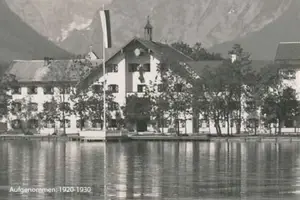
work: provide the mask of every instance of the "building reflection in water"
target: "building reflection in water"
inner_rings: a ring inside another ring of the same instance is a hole
[[[38,194],[34,193],[24,194],[9,193],[0,187],[0,197],[6,199],[104,199],[104,184],[106,187],[107,199],[154,199],[171,198],[218,199],[222,198],[233,199],[261,199],[265,197],[273,199],[298,199],[300,170],[300,143],[254,143],[218,142],[214,143],[182,142],[145,142],[111,143],[44,142],[36,141],[0,141],[0,186],[46,187],[65,186],[88,186],[93,188],[93,192],[89,194],[69,194],[65,193],[47,194]]]

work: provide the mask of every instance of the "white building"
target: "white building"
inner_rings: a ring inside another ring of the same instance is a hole
[[[62,121],[45,121],[42,123],[38,121],[37,115],[45,109],[47,103],[54,99],[59,103],[65,102],[68,106],[72,107],[74,103],[69,100],[72,88],[73,90],[78,80],[75,74],[73,78],[65,69],[72,64],[73,60],[58,60],[46,59],[44,60],[16,60],[11,63],[6,73],[14,75],[17,81],[16,85],[11,85],[12,90],[8,91],[12,98],[11,111],[5,120],[6,121],[8,131],[19,132],[24,132],[23,126],[26,122],[28,130],[29,128],[32,133],[48,134],[59,133],[63,133],[63,125]],[[78,119],[74,114],[65,112],[65,125],[67,134],[71,134],[78,133],[79,128]],[[97,65],[100,61],[95,53],[91,49],[87,56],[93,65]],[[54,65],[58,69],[54,75],[53,71]]]
[[[192,61],[192,59],[168,45],[162,43],[156,42],[152,40],[152,27],[148,19],[146,26],[144,28],[144,38],[139,38],[135,37],[127,43],[114,54],[106,60],[106,83],[107,89],[114,92],[115,100],[120,106],[125,106],[126,102],[126,96],[136,94],[143,97],[146,87],[155,82],[159,82],[158,78],[158,64],[163,60],[167,60],[180,67],[179,63],[184,62]],[[103,84],[104,79],[101,66],[90,73],[80,84],[83,89],[93,85]],[[145,123],[141,120],[137,125],[136,129],[141,132],[148,131],[153,131],[153,127]],[[181,126],[182,131],[183,133],[187,127],[187,132],[192,133],[192,120],[189,120]],[[140,67],[143,67],[143,73],[144,81],[140,81]]]

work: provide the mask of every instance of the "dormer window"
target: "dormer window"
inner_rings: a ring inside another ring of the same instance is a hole
[[[129,62],[128,67],[129,72],[134,72],[138,71],[138,68],[140,64],[136,63],[130,63]]]
[[[118,71],[118,65],[116,64],[108,64],[107,71],[107,73],[117,73]]]
[[[289,70],[282,70],[281,73],[283,79],[290,80],[296,79],[296,71],[291,69],[287,69]]]
[[[46,86],[48,87],[44,87],[44,94],[52,94],[50,95],[54,94],[54,88],[50,86]]]
[[[113,93],[118,93],[119,92],[119,88],[118,85],[114,84],[112,84],[108,86],[108,90],[112,92]]]
[[[33,94],[37,94],[37,87],[36,86],[32,86],[27,88],[28,92],[29,95]]]
[[[12,94],[21,94],[21,87],[17,86],[13,87],[12,88]]]

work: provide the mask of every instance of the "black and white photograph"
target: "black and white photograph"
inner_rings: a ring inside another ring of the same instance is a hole
[[[0,200],[214,200],[300,200],[300,0],[0,0]]]

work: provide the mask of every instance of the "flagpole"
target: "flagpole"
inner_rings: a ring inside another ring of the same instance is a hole
[[[103,128],[105,139],[106,141],[106,78],[105,61],[105,37],[104,39],[105,35],[103,31],[103,59],[102,63],[103,67],[103,76],[104,80],[103,85]],[[104,7],[104,3],[103,6],[103,11],[105,10]]]
[[[106,51],[105,44],[105,38],[104,29],[103,31],[103,58],[102,62],[103,70],[103,76],[104,80],[103,85],[103,121],[103,128],[105,140],[106,140],[106,78],[105,61],[105,49]],[[104,143],[104,199],[107,200],[107,166],[106,162],[107,158],[106,151],[106,143]],[[104,5],[103,3],[103,11],[105,10]]]

